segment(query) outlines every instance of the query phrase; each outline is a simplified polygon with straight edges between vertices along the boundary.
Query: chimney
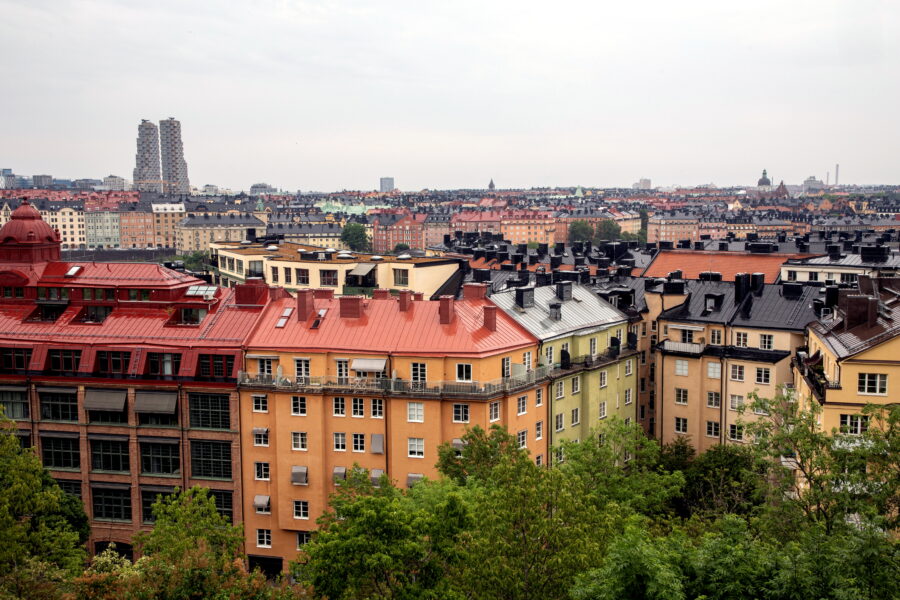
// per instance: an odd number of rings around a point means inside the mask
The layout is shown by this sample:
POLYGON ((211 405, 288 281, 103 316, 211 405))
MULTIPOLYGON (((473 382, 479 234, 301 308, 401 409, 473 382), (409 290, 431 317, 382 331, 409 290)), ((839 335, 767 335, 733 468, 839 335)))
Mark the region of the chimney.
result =
POLYGON ((868 297, 868 301, 867 324, 868 327, 873 327, 877 325, 878 311, 879 300, 875 297, 868 297))
POLYGON ((572 300, 572 281, 566 281, 564 282, 560 282, 556 284, 556 296, 562 301, 572 300))
POLYGON ((455 314, 454 299, 452 296, 441 296, 439 299, 439 322, 442 324, 450 324, 453 320, 455 314))
POLYGON ((534 289, 532 288, 520 287, 515 290, 515 304, 521 309, 532 308, 534 305, 534 289))
POLYGON ((313 289, 314 298, 319 299, 326 299, 331 300, 334 296, 334 290, 330 289, 313 289))
POLYGON ((310 318, 315 313, 314 296, 314 291, 311 289, 300 289, 297 294, 297 318, 299 322, 304 322, 310 318))
POLYGON ((750 274, 746 273, 739 273, 735 275, 734 292, 735 303, 738 304, 742 302, 750 290, 750 274))
POLYGON ((845 329, 850 329, 868 322, 868 311, 869 313, 868 297, 861 295, 848 295, 847 298, 844 323, 845 329))
POLYGON ((765 278, 765 273, 753 273, 751 277, 751 288, 754 292, 759 293, 761 292, 764 286, 765 278))
POLYGON ((390 299, 390 291, 387 289, 382 289, 381 288, 373 290, 373 299, 376 299, 380 300, 385 299, 390 299))
POLYGON ((483 309, 484 325, 485 329, 492 331, 496 331, 497 321, 497 307, 493 305, 486 305, 483 309))
POLYGON ((551 320, 559 321, 562 317, 561 312, 561 303, 557 302, 549 303, 549 316, 551 320))
POLYGON ((833 308, 838 305, 839 299, 839 288, 833 285, 825 287, 825 308, 833 308))
POLYGON ((360 296, 343 296, 339 298, 340 317, 345 318, 358 318, 362 316, 363 310, 363 298, 360 296))
POLYGON ((463 285, 463 298, 466 300, 482 299, 486 297, 486 285, 479 283, 467 283, 463 285))
POLYGON ((412 292, 408 290, 403 290, 399 292, 399 308, 401 312, 405 312, 409 309, 412 302, 412 292))
POLYGON ((413 292, 413 300, 416 301, 423 301, 425 295, 421 292, 413 292))

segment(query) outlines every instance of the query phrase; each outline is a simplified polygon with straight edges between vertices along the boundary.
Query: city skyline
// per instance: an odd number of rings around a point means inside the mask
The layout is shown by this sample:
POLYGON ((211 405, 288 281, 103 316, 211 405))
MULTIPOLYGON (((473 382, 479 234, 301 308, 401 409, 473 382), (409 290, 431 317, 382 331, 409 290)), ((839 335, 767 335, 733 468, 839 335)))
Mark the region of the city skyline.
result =
POLYGON ((8 122, 0 162, 20 172, 79 177, 132 172, 135 122, 143 115, 174 114, 185 124, 194 184, 244 189, 261 180, 286 190, 376 189, 379 178, 390 172, 405 190, 480 188, 492 177, 500 188, 558 186, 627 187, 647 176, 657 185, 752 185, 760 168, 768 168, 774 180, 798 184, 811 175, 823 180, 836 162, 843 164, 843 184, 885 184, 900 181, 900 171, 886 141, 900 132, 893 110, 900 98, 898 42, 886 33, 900 15, 898 7, 882 4, 761 3, 739 8, 700 3, 658 4, 652 7, 588 6, 549 12, 529 3, 460 4, 411 10, 358 3, 325 6, 304 2, 264 3, 252 7, 166 4, 152 8, 137 4, 13 2, 4 0, 0 47, 11 60, 10 80, 18 83, 15 93, 0 98, 8 122), (42 23, 42 36, 33 36, 33 23, 42 23))

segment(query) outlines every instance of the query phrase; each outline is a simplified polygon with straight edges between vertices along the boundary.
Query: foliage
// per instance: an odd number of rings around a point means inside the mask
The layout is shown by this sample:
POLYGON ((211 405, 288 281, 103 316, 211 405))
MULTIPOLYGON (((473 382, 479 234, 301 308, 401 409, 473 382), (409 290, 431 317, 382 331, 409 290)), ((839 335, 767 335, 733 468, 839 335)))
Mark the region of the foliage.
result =
POLYGON ((186 270, 201 272, 207 270, 209 262, 209 253, 206 251, 197 251, 183 255, 173 255, 158 259, 156 261, 160 263, 167 262, 182 261, 186 270))
POLYGON ((403 243, 397 243, 393 249, 393 254, 400 254, 400 253, 408 251, 411 247, 407 244, 403 243))
POLYGON ((583 220, 575 220, 569 224, 568 230, 569 232, 569 241, 573 242, 590 241, 594 234, 594 229, 591 224, 583 220))
POLYGON ((365 226, 359 223, 347 223, 343 228, 341 234, 341 241, 347 245, 352 251, 366 251, 370 249, 370 241, 366 231, 365 226))
POLYGON ((598 243, 602 241, 613 241, 621 239, 622 235, 621 228, 615 221, 609 219, 598 222, 594 237, 594 242, 598 243))
POLYGON ((11 421, 0 415, 0 541, 0 597, 54 597, 60 593, 60 584, 79 571, 85 558, 79 534, 75 529, 85 519, 83 509, 79 512, 77 503, 72 502, 49 475, 32 449, 22 449, 11 421))
POLYGON ((518 448, 517 440, 503 428, 494 424, 487 432, 478 425, 468 430, 461 439, 463 444, 462 451, 457 451, 449 442, 439 446, 437 467, 440 473, 461 485, 465 485, 471 476, 484 482, 489 479, 494 468, 506 457, 513 461, 521 461, 528 462, 527 454, 518 448))

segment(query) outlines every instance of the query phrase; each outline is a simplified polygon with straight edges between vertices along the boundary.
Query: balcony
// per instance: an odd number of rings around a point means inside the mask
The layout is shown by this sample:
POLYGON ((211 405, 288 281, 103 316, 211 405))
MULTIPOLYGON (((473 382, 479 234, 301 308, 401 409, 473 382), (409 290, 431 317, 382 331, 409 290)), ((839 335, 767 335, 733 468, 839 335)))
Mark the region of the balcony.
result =
POLYGON ((371 395, 397 395, 446 397, 491 397, 524 389, 549 377, 552 371, 551 367, 541 367, 520 375, 487 381, 414 381, 401 379, 353 377, 343 378, 324 376, 291 379, 283 377, 240 373, 239 384, 248 387, 312 393, 355 393, 371 395))
POLYGON ((806 359, 796 354, 791 361, 792 368, 801 375, 812 392, 820 403, 825 401, 827 390, 831 389, 840 390, 842 385, 838 382, 830 381, 825 375, 821 363, 808 364, 811 359, 806 359))
POLYGON ((702 355, 705 349, 705 344, 698 343, 678 342, 669 340, 665 340, 660 344, 660 348, 663 352, 688 355, 702 355))

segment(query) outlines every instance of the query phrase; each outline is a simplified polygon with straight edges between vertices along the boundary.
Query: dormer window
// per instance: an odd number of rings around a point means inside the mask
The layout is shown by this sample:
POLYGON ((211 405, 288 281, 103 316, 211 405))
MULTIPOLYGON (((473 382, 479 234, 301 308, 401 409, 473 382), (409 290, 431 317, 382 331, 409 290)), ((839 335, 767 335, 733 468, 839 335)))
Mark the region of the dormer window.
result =
POLYGON ((151 290, 147 289, 128 289, 128 299, 131 301, 150 301, 150 294, 151 290))
POLYGON ((207 309, 203 308, 180 308, 180 319, 177 324, 186 325, 199 325, 205 317, 207 313, 207 309))
POLYGON ((37 287, 37 298, 39 301, 64 302, 69 300, 69 291, 67 288, 47 287, 37 287))
POLYGON ((111 288, 82 288, 82 299, 88 301, 114 301, 116 298, 115 289, 111 288))
POLYGON ((24 298, 24 287, 13 287, 3 286, 3 298, 15 298, 19 299, 24 298))
POLYGON ((158 353, 152 352, 148 354, 148 374, 153 375, 177 375, 180 368, 181 354, 169 353, 158 353))
POLYGON ((46 370, 51 373, 58 374, 70 374, 76 372, 79 366, 81 355, 81 350, 57 349, 52 349, 48 351, 48 356, 46 370))
POLYGON ((98 351, 97 355, 95 368, 98 374, 119 375, 127 373, 130 361, 131 352, 111 351, 98 351))
POLYGON ((90 306, 85 306, 80 315, 79 321, 83 323, 91 323, 98 324, 103 322, 111 313, 113 309, 111 306, 97 305, 90 306))

